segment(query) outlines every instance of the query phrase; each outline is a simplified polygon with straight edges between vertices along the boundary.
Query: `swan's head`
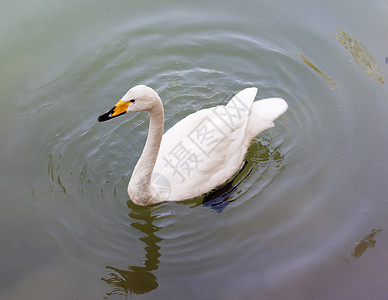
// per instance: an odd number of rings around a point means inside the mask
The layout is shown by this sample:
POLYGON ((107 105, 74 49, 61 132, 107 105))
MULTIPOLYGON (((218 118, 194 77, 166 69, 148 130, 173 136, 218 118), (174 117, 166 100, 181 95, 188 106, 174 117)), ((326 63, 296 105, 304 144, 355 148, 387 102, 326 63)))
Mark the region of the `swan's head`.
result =
POLYGON ((139 85, 130 89, 115 106, 104 114, 98 117, 98 121, 102 122, 130 112, 151 111, 157 107, 158 108, 162 106, 160 98, 156 92, 151 88, 144 85, 139 85))

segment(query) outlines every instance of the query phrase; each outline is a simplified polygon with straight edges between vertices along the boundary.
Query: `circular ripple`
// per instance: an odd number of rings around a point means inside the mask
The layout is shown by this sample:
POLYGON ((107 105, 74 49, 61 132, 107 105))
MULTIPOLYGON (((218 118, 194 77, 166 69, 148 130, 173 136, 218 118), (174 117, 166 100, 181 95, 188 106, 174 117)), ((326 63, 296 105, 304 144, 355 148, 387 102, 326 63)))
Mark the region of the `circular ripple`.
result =
MULTIPOLYGON (((52 214, 47 229, 63 248, 65 254, 86 267, 91 267, 81 258, 87 255, 96 256, 117 265, 147 265, 150 257, 159 257, 163 248, 162 262, 166 267, 162 273, 194 277, 205 270, 222 270, 231 266, 223 263, 241 255, 252 256, 268 248, 268 241, 298 229, 311 211, 318 208, 322 199, 314 196, 296 203, 291 210, 279 215, 289 195, 298 188, 305 188, 312 177, 321 178, 324 171, 337 161, 327 159, 332 153, 332 145, 319 143, 320 138, 326 140, 331 131, 347 122, 339 112, 333 114, 334 121, 328 126, 320 117, 323 106, 309 98, 310 93, 298 91, 298 87, 305 84, 306 73, 311 77, 312 70, 296 55, 271 46, 277 43, 276 38, 262 32, 260 40, 254 29, 246 28, 245 23, 231 25, 228 21, 201 20, 175 28, 172 22, 159 18, 151 18, 141 23, 117 29, 117 33, 102 38, 101 45, 92 53, 86 53, 59 76, 29 95, 31 101, 20 104, 32 120, 30 126, 42 132, 42 139, 31 142, 32 154, 42 167, 43 177, 33 185, 41 194, 37 202, 42 215, 52 214), (126 190, 130 175, 143 148, 148 128, 147 114, 128 115, 102 124, 97 122, 98 115, 110 109, 130 87, 138 84, 147 84, 157 90, 165 105, 166 130, 187 115, 201 109, 225 103, 238 91, 249 86, 259 86, 258 98, 277 96, 286 99, 290 107, 287 113, 276 121, 276 126, 259 136, 253 143, 247 154, 247 164, 233 182, 233 188, 222 208, 217 205, 214 210, 201 205, 203 197, 179 204, 162 204, 147 208, 139 207, 128 201, 126 190), (320 156, 305 155, 310 151, 316 151, 320 156), (187 262, 191 262, 191 269, 187 271, 187 262), (160 28, 155 34, 150 28, 160 28), (287 173, 290 168, 294 174, 287 173), (220 222, 211 222, 215 218, 220 222)), ((327 84, 318 77, 311 79, 314 91, 327 92, 327 84)), ((325 103, 325 107, 337 107, 337 103, 325 103)), ((157 262, 150 270, 157 269, 157 262)))

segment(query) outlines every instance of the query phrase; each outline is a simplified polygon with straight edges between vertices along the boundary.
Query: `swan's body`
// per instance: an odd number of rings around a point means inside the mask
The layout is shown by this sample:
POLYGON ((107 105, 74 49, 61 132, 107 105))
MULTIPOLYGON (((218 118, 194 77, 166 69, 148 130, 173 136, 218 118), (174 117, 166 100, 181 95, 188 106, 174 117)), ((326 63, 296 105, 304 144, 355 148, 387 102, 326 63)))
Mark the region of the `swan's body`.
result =
POLYGON ((279 98, 270 98, 254 102, 258 88, 247 88, 240 92, 225 106, 218 106, 198 111, 186 117, 173 126, 163 136, 164 116, 162 101, 154 90, 145 86, 136 86, 128 91, 115 107, 98 118, 101 122, 128 112, 149 111, 150 125, 147 140, 142 154, 135 167, 128 186, 128 193, 131 200, 138 205, 148 205, 168 201, 181 201, 205 194, 225 182, 238 171, 253 138, 263 131, 274 126, 273 121, 287 110, 288 106, 284 100, 279 98))

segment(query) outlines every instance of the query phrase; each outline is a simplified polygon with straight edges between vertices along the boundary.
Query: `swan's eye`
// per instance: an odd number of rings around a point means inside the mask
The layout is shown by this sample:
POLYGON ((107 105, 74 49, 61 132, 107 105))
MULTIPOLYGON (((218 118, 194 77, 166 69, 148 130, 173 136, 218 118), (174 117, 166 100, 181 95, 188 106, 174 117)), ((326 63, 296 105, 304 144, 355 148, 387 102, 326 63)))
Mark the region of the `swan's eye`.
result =
POLYGON ((132 99, 128 102, 134 103, 135 101, 136 100, 132 99))

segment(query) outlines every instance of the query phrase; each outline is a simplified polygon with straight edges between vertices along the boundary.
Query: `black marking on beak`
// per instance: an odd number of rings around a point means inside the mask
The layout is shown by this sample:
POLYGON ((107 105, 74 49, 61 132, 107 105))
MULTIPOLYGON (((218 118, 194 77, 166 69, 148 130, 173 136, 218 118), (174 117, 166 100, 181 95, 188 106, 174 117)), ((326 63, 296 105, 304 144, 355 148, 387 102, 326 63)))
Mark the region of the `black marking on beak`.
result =
POLYGON ((103 114, 98 117, 98 120, 99 122, 103 122, 119 116, 125 114, 125 112, 122 113, 115 116, 112 116, 113 112, 114 114, 115 107, 112 108, 112 109, 103 114))

